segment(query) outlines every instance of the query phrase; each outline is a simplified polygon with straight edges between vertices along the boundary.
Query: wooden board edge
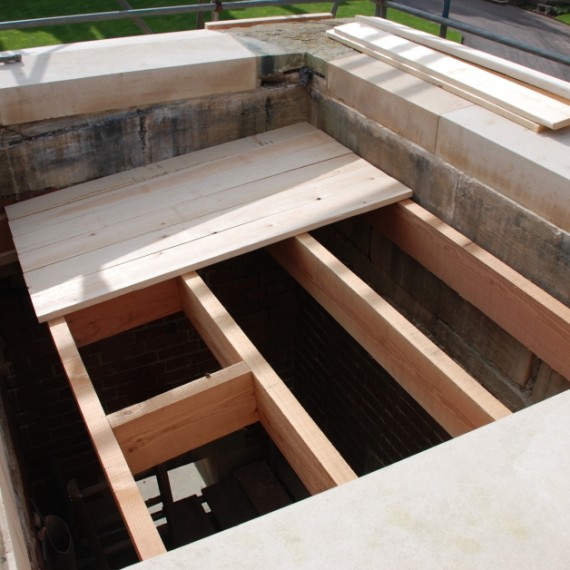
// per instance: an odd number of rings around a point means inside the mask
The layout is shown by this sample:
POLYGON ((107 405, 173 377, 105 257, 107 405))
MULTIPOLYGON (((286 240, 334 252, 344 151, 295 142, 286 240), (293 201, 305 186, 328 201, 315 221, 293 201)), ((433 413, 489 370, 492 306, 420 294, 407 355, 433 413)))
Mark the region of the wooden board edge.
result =
POLYGON ((84 365, 70 330, 64 318, 49 321, 48 326, 69 381, 71 388, 110 487, 136 551, 140 559, 144 560, 165 553, 166 550, 131 472, 105 415, 104 411, 84 365))
POLYGON ((371 49, 363 44, 338 34, 333 30, 327 30, 327 36, 341 43, 358 51, 412 75, 442 89, 460 97, 470 102, 486 109, 534 132, 541 132, 547 129, 547 127, 502 107, 490 101, 485 100, 478 96, 434 77, 403 63, 371 49))

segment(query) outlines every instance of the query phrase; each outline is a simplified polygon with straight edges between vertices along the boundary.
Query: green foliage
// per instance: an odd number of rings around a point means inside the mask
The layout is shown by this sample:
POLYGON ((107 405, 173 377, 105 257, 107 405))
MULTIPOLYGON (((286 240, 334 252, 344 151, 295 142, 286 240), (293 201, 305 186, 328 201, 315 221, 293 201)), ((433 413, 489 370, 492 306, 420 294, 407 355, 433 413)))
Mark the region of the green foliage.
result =
MULTIPOLYGON (((0 50, 11 50, 31 47, 136 35, 142 33, 130 19, 72 25, 0 31, 0 50)), ((119 10, 119 3, 115 0, 25 0, 10 1, 4 0, 0 14, 2 21, 20 20, 72 14, 92 13, 119 10)), ((261 17, 331 11, 331 2, 278 7, 263 7, 222 12, 221 19, 227 19, 261 17)), ((196 25, 196 14, 183 14, 160 17, 145 18, 145 22, 155 32, 164 32, 194 29, 196 25)), ((341 18, 351 17, 357 14, 373 15, 375 5, 369 0, 346 0, 340 4, 337 16, 341 18)), ((388 18, 431 33, 438 34, 438 25, 389 9, 388 18)), ((179 0, 129 0, 132 8, 147 8, 163 6, 191 4, 195 2, 179 0)), ((460 33, 450 31, 447 38, 457 41, 461 41, 460 33)), ((210 14, 205 14, 205 21, 210 20, 210 14)))

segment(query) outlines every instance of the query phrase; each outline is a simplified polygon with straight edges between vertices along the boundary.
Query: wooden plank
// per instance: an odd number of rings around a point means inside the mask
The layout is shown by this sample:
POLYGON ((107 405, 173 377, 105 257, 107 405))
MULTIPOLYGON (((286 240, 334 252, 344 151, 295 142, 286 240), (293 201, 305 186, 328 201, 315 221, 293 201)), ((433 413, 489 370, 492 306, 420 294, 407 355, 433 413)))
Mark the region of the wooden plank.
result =
POLYGON ((142 560, 156 556, 166 552, 164 546, 108 421, 64 317, 49 322, 49 328, 70 383, 71 388, 100 461, 107 480, 112 491, 138 556, 142 560))
POLYGON ((411 200, 406 201, 371 214, 368 218, 378 230, 486 315, 564 377, 570 378, 570 309, 508 266, 411 200))
POLYGON ((251 370, 243 363, 238 363, 229 367, 114 413, 107 417, 128 464, 134 475, 139 473, 258 421, 251 370))
POLYGON ((450 93, 461 97, 467 101, 474 103, 533 131, 538 132, 545 130, 544 126, 529 120, 517 114, 494 103, 449 83, 442 79, 436 81, 435 78, 424 72, 404 63, 368 47, 364 44, 335 33, 335 30, 330 30, 326 32, 330 38, 334 39, 360 52, 407 73, 432 84, 450 93))
POLYGON ((54 220, 58 216, 58 212, 49 212, 64 206, 70 206, 75 203, 94 197, 121 190, 129 186, 153 181, 180 171, 193 168, 201 164, 211 164, 237 154, 246 153, 261 146, 274 144, 313 132, 315 128, 307 123, 298 123, 293 125, 225 143, 151 164, 90 181, 8 206, 10 225, 15 235, 36 230, 27 221, 20 224, 17 220, 44 212, 46 217, 33 219, 36 224, 54 220))
POLYGON ((181 308, 176 281, 171 279, 144 289, 135 291, 114 299, 77 311, 66 316, 66 320, 75 340, 76 344, 80 347, 148 323, 181 311, 181 308))
POLYGON ((204 27, 209 30, 222 30, 260 25, 273 24, 287 24, 311 21, 331 19, 335 17, 329 11, 324 13, 300 14, 293 15, 253 18, 245 18, 234 20, 225 20, 206 22, 204 27))
POLYGON ((510 414, 509 410, 488 392, 411 323, 307 233, 270 247, 269 251, 290 273, 378 362, 441 426, 453 436, 457 436, 510 414))
POLYGON ((91 257, 90 272, 81 271, 79 258, 27 273, 26 278, 38 317, 43 321, 126 293, 255 249, 293 235, 354 215, 412 196, 408 188, 355 156, 354 161, 338 169, 329 164, 334 175, 302 183, 263 199, 225 210, 221 207, 219 212, 203 223, 199 220, 180 233, 144 248, 133 250, 132 243, 119 244, 124 256, 116 251, 106 256, 107 262, 91 257), (350 184, 351 193, 345 192, 350 184))
POLYGON ((465 91, 519 115, 524 118, 552 129, 559 129, 570 125, 570 106, 558 100, 475 66, 438 52, 428 47, 422 46, 372 27, 357 22, 334 28, 335 37, 344 37, 350 40, 354 40, 380 54, 386 55, 393 59, 404 63, 426 74, 435 81, 456 86, 465 91))
MULTIPOLYGON (((73 265, 79 260, 95 258, 110 261, 115 250, 122 260, 126 247, 141 248, 154 244, 158 247, 169 247, 185 238, 184 230, 206 220, 221 208, 225 210, 264 198, 294 185, 330 175, 328 171, 355 162, 354 155, 345 147, 329 138, 307 136, 305 141, 267 147, 228 160, 223 164, 206 165, 163 178, 151 185, 145 184, 96 200, 86 200, 80 212, 76 207, 63 213, 48 226, 42 225, 32 233, 15 237, 16 246, 22 260, 22 267, 26 272, 67 260, 73 265), (272 184, 266 183, 271 176, 272 184)), ((35 222, 33 216, 28 221, 32 226, 35 222)))
POLYGON ((381 18, 357 15, 356 20, 364 24, 369 25, 387 32, 395 34, 406 39, 456 57, 469 62, 503 74, 566 99, 570 99, 570 83, 555 77, 496 56, 470 47, 464 44, 460 44, 398 23, 381 18))
POLYGON ((354 473, 289 390, 198 275, 191 273, 179 278, 182 305, 187 315, 219 361, 226 366, 242 360, 250 367, 254 376, 254 384, 259 417, 263 426, 310 492, 315 494, 356 478, 354 473))

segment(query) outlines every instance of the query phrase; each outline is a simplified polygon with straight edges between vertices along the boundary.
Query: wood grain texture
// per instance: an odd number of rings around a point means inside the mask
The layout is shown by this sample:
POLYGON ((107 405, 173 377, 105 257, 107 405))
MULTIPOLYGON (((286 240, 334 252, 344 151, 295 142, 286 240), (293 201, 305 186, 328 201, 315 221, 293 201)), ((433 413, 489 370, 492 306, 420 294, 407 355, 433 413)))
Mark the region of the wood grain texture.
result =
POLYGON ((49 322, 49 328, 70 383, 71 388, 93 444, 138 556, 142 560, 156 556, 166 552, 165 548, 109 423, 82 360, 64 317, 49 322))
POLYGON ((451 41, 386 19, 366 16, 356 15, 357 21, 397 35, 406 39, 425 46, 500 73, 564 98, 570 101, 570 83, 547 74, 499 57, 470 47, 466 45, 451 41))
POLYGON ((225 366, 243 360, 250 368, 254 376, 255 394, 259 418, 263 426, 310 492, 315 494, 356 478, 355 474, 289 390, 198 275, 191 273, 179 278, 181 298, 186 314, 218 360, 225 366))
POLYGON ((467 102, 474 103, 535 132, 539 132, 544 131, 545 127, 534 121, 529 120, 517 114, 494 103, 458 87, 442 79, 436 80, 428 74, 412 66, 387 55, 381 53, 374 49, 367 46, 363 43, 337 33, 333 30, 328 30, 327 35, 331 38, 336 40, 360 52, 407 73, 450 93, 458 96, 462 98, 467 102))
POLYGON ((334 18, 333 14, 329 12, 323 12, 323 13, 301 14, 292 15, 254 18, 243 18, 236 20, 229 20, 211 21, 205 23, 205 29, 210 30, 222 30, 270 24, 286 24, 325 20, 334 18))
POLYGON ((508 266, 411 200, 406 201, 371 214, 368 218, 378 230, 486 315, 563 376, 570 380, 570 309, 508 266))
POLYGON ((176 282, 172 279, 157 284, 87 308, 67 315, 66 320, 76 342, 77 346, 81 347, 170 315, 180 311, 181 309, 176 282))
POLYGON ((335 28, 330 37, 337 39, 345 38, 369 48, 372 52, 402 63, 424 74, 424 79, 441 84, 444 89, 451 86, 461 89, 467 97, 470 93, 478 98, 479 104, 483 105, 487 101, 494 105, 520 116, 525 119, 552 129, 559 129, 570 125, 570 105, 513 81, 470 64, 370 26, 357 22, 335 28))
POLYGON ((111 414, 108 419, 132 472, 137 474, 191 450, 234 432, 258 421, 252 375, 247 364, 238 363, 205 377, 193 381, 140 403, 111 414))
POLYGON ((510 414, 509 410, 497 400, 403 316, 307 233, 272 246, 268 250, 290 273, 377 361, 449 434, 457 436, 510 414))
POLYGON ((164 281, 182 274, 252 250, 307 230, 411 196, 409 189, 360 158, 326 134, 304 123, 203 152, 199 156, 155 167, 152 171, 141 169, 130 175, 124 173, 78 187, 77 194, 66 191, 63 198, 54 193, 30 205, 10 208, 8 213, 19 256, 38 317, 42 321, 76 311, 164 281))

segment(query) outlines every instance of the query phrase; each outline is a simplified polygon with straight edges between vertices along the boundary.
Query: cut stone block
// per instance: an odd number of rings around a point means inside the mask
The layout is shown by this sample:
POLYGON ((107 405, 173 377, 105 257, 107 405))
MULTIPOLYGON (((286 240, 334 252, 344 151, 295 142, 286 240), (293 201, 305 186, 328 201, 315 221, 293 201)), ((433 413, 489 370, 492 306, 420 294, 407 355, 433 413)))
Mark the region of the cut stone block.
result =
POLYGON ((331 96, 340 100, 391 130, 430 151, 435 153, 439 117, 445 113, 472 106, 469 102, 411 75, 366 55, 361 54, 334 61, 329 64, 328 87, 331 96))
POLYGON ((256 56, 231 36, 214 31, 198 30, 155 35, 150 40, 148 36, 130 37, 22 50, 22 63, 6 65, 0 78, 0 124, 7 125, 80 114, 97 112, 225 93, 234 93, 253 89, 257 86, 256 56))
POLYGON ((458 169, 490 186, 521 205, 566 231, 570 231, 570 216, 568 209, 559 207, 570 200, 570 161, 560 159, 567 156, 570 145, 570 130, 545 133, 536 133, 483 109, 473 106, 448 113, 441 119, 436 153, 458 169))

